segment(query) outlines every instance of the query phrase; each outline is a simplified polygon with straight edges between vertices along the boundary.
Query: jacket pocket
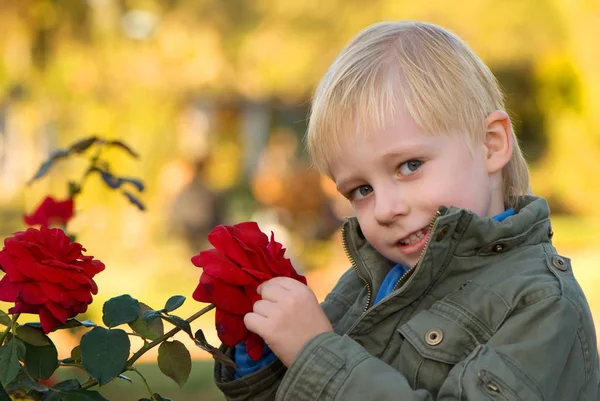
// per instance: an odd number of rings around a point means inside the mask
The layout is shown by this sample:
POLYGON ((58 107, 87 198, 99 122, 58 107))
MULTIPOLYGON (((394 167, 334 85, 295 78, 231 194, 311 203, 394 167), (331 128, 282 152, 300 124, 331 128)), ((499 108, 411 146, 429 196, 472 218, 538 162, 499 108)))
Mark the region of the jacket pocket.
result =
POLYGON ((453 366, 465 358, 477 347, 478 343, 476 339, 469 330, 453 320, 448 316, 428 310, 422 310, 397 330, 404 340, 400 350, 400 355, 395 364, 402 370, 414 389, 425 389, 432 393, 435 397, 445 379, 447 378, 453 366))

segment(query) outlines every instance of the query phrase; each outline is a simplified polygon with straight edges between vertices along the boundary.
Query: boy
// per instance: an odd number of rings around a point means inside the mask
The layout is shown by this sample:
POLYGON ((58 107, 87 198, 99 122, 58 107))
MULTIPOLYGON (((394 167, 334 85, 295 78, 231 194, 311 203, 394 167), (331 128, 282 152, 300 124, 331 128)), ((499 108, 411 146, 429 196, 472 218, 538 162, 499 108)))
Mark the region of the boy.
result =
POLYGON ((258 287, 262 298, 244 320, 247 328, 263 337, 273 353, 255 365, 246 363, 243 346, 236 347, 235 356, 242 373, 218 363, 215 367, 215 382, 230 400, 598 400, 599 379, 598 354, 594 327, 587 302, 572 273, 569 259, 559 256, 551 244, 552 233, 547 202, 530 195, 528 170, 504 108, 502 95, 491 72, 458 37, 439 27, 421 22, 378 23, 361 32, 339 55, 316 90, 307 137, 308 148, 316 166, 331 177, 355 210, 356 217, 348 219, 343 228, 344 245, 352 264, 321 306, 307 286, 290 279, 276 278, 258 287))

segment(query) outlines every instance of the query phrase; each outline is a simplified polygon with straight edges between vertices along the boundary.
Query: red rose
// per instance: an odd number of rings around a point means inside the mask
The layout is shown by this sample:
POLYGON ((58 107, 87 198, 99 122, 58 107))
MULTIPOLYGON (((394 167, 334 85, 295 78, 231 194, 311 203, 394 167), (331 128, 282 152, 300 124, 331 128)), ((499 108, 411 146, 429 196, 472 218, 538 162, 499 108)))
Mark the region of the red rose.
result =
POLYGON ((275 241, 272 232, 270 240, 259 228, 256 222, 246 222, 231 226, 218 226, 209 233, 208 238, 215 249, 203 251, 192 258, 192 264, 204 268, 199 284, 193 294, 194 300, 214 304, 216 308, 216 326, 219 339, 227 346, 232 347, 246 340, 248 355, 255 360, 260 359, 264 348, 264 342, 261 337, 247 330, 243 322, 244 315, 252 311, 253 303, 260 299, 256 289, 261 283, 275 277, 283 276, 292 278, 306 284, 306 278, 296 272, 289 259, 284 257, 285 250, 281 244, 275 241))
POLYGON ((33 214, 24 216, 24 223, 30 226, 39 225, 46 227, 53 226, 65 226, 69 220, 73 217, 74 211, 74 202, 72 198, 64 201, 58 201, 53 198, 48 196, 43 201, 33 213, 33 214))
POLYGON ((87 310, 87 305, 92 302, 92 294, 97 294, 98 288, 92 277, 104 269, 104 264, 90 256, 84 256, 81 251, 85 251, 81 244, 74 242, 60 229, 42 227, 41 229, 31 228, 23 232, 18 232, 4 241, 4 247, 0 252, 0 269, 6 273, 0 281, 0 301, 14 302, 15 306, 10 309, 9 313, 27 313, 38 314, 43 331, 48 333, 57 325, 65 323, 67 319, 87 310))

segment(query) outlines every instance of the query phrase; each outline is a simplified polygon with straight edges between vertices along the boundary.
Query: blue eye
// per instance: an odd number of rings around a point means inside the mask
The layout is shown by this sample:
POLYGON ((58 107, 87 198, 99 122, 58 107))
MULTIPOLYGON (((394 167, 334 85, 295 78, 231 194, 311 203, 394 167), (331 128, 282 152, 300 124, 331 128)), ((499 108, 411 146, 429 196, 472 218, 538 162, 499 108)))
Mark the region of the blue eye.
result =
POLYGON ((369 195, 373 190, 371 186, 367 185, 363 185, 359 187, 358 187, 351 192, 351 199, 355 200, 357 199, 361 199, 369 195))
POLYGON ((399 167, 400 174, 404 176, 407 176, 412 174, 422 166, 423 162, 418 160, 410 160, 401 164, 399 167))

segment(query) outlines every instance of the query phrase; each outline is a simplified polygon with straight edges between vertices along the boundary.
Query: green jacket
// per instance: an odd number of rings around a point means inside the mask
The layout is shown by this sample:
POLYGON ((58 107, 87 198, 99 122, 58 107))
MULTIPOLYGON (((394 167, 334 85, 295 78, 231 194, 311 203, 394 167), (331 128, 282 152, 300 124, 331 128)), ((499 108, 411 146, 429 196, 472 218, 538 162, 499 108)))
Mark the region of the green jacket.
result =
POLYGON ((434 221, 429 243, 418 266, 405 275, 395 290, 375 306, 370 303, 392 264, 375 251, 362 235, 356 219, 352 218, 345 223, 343 233, 345 247, 353 265, 341 278, 322 305, 336 332, 318 335, 306 344, 288 370, 278 360, 259 371, 233 381, 233 369, 217 363, 215 367, 215 382, 229 400, 279 400, 283 401, 324 400, 360 401, 375 400, 542 400, 546 401, 599 400, 600 375, 596 335, 589 307, 582 291, 573 275, 569 259, 558 255, 551 243, 552 233, 547 202, 542 198, 526 197, 521 200, 518 213, 502 222, 479 217, 468 211, 451 207, 440 209, 440 216, 434 221))

